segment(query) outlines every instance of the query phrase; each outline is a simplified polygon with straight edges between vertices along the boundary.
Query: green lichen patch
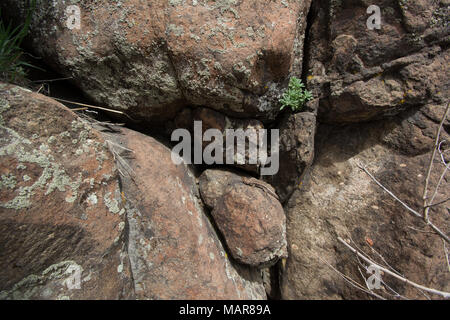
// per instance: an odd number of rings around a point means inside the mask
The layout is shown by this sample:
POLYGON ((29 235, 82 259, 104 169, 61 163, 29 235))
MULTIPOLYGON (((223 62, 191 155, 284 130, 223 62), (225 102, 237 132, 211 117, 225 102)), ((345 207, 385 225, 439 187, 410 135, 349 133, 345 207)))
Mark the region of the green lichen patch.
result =
POLYGON ((7 111, 10 107, 10 105, 8 101, 7 100, 0 97, 0 126, 4 125, 4 121, 2 115, 3 112, 7 111))
POLYGON ((73 281, 74 271, 78 272, 80 277, 84 269, 74 261, 63 261, 52 265, 47 268, 39 275, 31 274, 14 285, 11 290, 3 291, 0 292, 0 300, 5 300, 9 299, 18 300, 26 300, 39 297, 40 298, 49 298, 54 292, 49 284, 51 281, 52 285, 60 290, 63 289, 69 289, 66 284, 70 281, 73 281))
MULTIPOLYGON (((97 170, 101 170, 103 162, 108 159, 107 150, 103 143, 92 139, 91 127, 80 119, 76 119, 71 122, 69 131, 64 131, 53 134, 44 140, 40 134, 25 131, 20 133, 11 128, 4 122, 0 123, 0 130, 2 134, 0 141, 0 157, 7 156, 15 158, 18 163, 15 169, 23 171, 18 178, 12 175, 2 175, 0 181, 0 189, 7 188, 14 191, 14 198, 4 202, 0 202, 0 207, 18 210, 32 207, 32 198, 38 193, 48 196, 57 191, 65 193, 65 201, 73 204, 79 195, 79 190, 82 184, 82 172, 69 173, 64 161, 71 161, 69 157, 80 157, 86 154, 96 158, 98 165, 97 170), (18 179, 29 183, 25 186, 17 183, 18 179), (33 175, 26 172, 27 168, 34 170, 33 175), (61 156, 56 153, 70 152, 61 156), (23 135, 31 136, 30 140, 23 135), (72 140, 77 140, 74 146, 72 140)), ((0 114, 10 108, 10 102, 2 98, 0 102, 0 114)))
POLYGON ((16 177, 12 174, 10 173, 8 174, 4 174, 0 176, 0 190, 3 189, 14 189, 17 183, 16 177))
POLYGON ((105 194, 103 200, 110 212, 116 214, 120 212, 119 203, 119 201, 115 198, 117 197, 111 197, 113 193, 109 192, 105 194))
MULTIPOLYGON (((10 129, 9 131, 11 133, 9 143, 5 146, 0 147, 0 156, 5 155, 16 157, 20 165, 24 166, 31 163, 39 166, 42 170, 40 175, 32 185, 28 186, 19 186, 16 191, 17 195, 16 197, 4 203, 0 201, 0 207, 19 210, 30 207, 32 203, 31 199, 36 191, 46 189, 45 195, 50 195, 55 189, 65 193, 67 186, 72 191, 71 196, 65 200, 72 203, 77 197, 77 191, 81 183, 81 174, 74 180, 69 176, 51 154, 42 152, 41 148, 35 149, 31 146, 28 140, 20 136, 15 132, 10 129)), ((5 179, 5 184, 7 180, 9 188, 14 188, 15 186, 10 179, 5 179)))

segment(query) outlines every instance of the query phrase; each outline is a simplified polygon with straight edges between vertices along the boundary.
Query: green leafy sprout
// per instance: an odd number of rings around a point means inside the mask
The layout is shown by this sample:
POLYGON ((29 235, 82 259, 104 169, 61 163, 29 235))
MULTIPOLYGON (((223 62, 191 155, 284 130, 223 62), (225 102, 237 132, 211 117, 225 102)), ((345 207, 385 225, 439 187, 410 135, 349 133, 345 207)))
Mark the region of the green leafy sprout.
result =
POLYGON ((303 84, 301 80, 295 77, 291 77, 289 83, 288 88, 285 92, 280 100, 281 104, 280 110, 282 110, 286 107, 290 107, 293 112, 298 112, 304 107, 305 103, 313 98, 312 93, 305 89, 305 85, 303 84))
POLYGON ((35 5, 36 0, 31 0, 29 9, 24 23, 14 28, 10 20, 7 26, 2 19, 0 22, 0 80, 12 82, 25 78, 26 74, 25 67, 38 68, 25 62, 22 58, 23 54, 23 50, 21 49, 21 45, 24 39, 27 35, 35 5))

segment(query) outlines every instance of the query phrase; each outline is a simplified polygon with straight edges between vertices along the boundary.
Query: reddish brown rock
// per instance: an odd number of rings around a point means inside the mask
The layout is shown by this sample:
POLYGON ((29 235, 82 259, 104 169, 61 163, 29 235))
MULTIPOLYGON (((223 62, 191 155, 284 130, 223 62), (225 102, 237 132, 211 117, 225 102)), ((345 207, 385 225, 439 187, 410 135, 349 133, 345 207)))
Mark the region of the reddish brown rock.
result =
MULTIPOLYGON (((182 105, 197 105, 206 106, 232 114, 273 118, 278 112, 277 100, 282 84, 293 65, 301 65, 304 30, 310 1, 275 1, 263 2, 259 0, 239 1, 235 0, 217 1, 181 1, 175 0, 139 1, 135 0, 119 3, 103 0, 92 2, 78 2, 81 14, 80 29, 68 29, 67 23, 70 13, 66 13, 67 5, 63 2, 41 2, 35 10, 31 32, 32 46, 35 52, 64 75, 72 77, 74 82, 91 98, 99 104, 127 112, 132 117, 151 121, 171 118, 182 105)), ((2 11, 22 22, 25 15, 24 5, 27 1, 2 1, 2 11)))
POLYGON ((215 207, 217 202, 225 193, 228 187, 236 183, 242 183, 242 176, 234 173, 228 170, 222 169, 210 169, 203 172, 199 179, 199 188, 203 202, 211 209, 215 207))
POLYGON ((272 187, 266 183, 254 178, 241 177, 231 172, 220 170, 206 170, 200 178, 200 190, 205 203, 212 208, 212 215, 218 228, 222 233, 229 249, 235 259, 240 262, 252 266, 263 267, 274 264, 280 258, 286 257, 285 218, 283 209, 272 187))
MULTIPOLYGON (((129 226, 129 251, 137 299, 265 299, 266 296, 260 273, 245 266, 234 265, 229 259, 211 224, 203 211, 194 177, 186 165, 174 165, 171 159, 171 151, 166 147, 152 138, 130 130, 122 129, 120 134, 113 137, 117 144, 132 151, 121 162, 120 168, 124 175, 122 180, 124 193, 127 203, 129 226), (122 165, 125 160, 129 165, 122 165)), ((116 148, 118 155, 126 149, 116 148)))
POLYGON ((18 87, 0 83, 0 299, 128 299, 133 297, 133 287, 125 239, 126 223, 126 214, 121 200, 118 176, 113 157, 100 134, 62 105, 49 98, 18 87))
POLYGON ((365 24, 369 16, 366 11, 370 4, 365 1, 330 1, 325 4, 318 0, 311 8, 311 27, 308 40, 308 86, 320 100, 319 107, 319 117, 322 122, 335 123, 346 123, 370 120, 397 114, 403 110, 428 104, 442 104, 448 101, 449 95, 447 76, 449 69, 448 36, 448 2, 427 0, 415 1, 395 1, 383 0, 376 3, 381 9, 381 29, 369 30, 365 24))

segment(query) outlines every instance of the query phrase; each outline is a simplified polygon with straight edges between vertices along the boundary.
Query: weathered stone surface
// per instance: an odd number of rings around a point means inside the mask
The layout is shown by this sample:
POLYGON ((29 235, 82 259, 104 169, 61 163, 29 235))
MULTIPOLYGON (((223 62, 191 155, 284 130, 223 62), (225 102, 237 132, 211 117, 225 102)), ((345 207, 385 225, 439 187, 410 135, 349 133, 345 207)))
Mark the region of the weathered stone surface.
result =
MULTIPOLYGON (((152 138, 127 129, 122 129, 120 134, 113 137, 116 143, 133 151, 120 162, 126 161, 129 166, 125 165, 119 167, 124 174, 122 182, 127 205, 130 230, 129 239, 129 251, 137 299, 265 299, 266 296, 260 273, 256 270, 243 266, 234 265, 229 259, 202 207, 194 177, 186 165, 176 165, 172 163, 170 150, 152 138)), ((118 154, 125 149, 116 147, 118 154)))
MULTIPOLYGON (((206 106, 232 114, 255 116, 266 118, 274 117, 278 111, 277 100, 282 83, 288 75, 292 65, 301 65, 304 30, 310 1, 286 1, 282 0, 263 2, 256 0, 185 1, 171 0, 114 2, 104 0, 76 2, 81 12, 81 29, 71 29, 66 26, 70 13, 66 13, 67 3, 56 1, 40 1, 34 14, 31 34, 32 46, 36 53, 65 75, 73 77, 73 81, 98 104, 125 111, 131 116, 145 120, 166 119, 174 116, 179 107, 189 104, 206 106)), ((3 11, 22 22, 24 17, 24 5, 27 1, 2 1, 3 11)))
POLYGON ((312 163, 314 158, 314 141, 316 130, 316 116, 310 112, 302 112, 300 113, 286 115, 281 122, 280 129, 280 161, 279 170, 275 175, 269 176, 264 176, 264 180, 272 185, 276 190, 281 202, 284 203, 292 193, 300 184, 303 176, 312 163))
MULTIPOLYGON (((212 129, 218 130, 217 135, 220 140, 219 142, 222 146, 221 150, 223 157, 218 156, 217 158, 222 164, 231 165, 253 173, 258 173, 262 164, 258 155, 258 151, 266 151, 267 147, 259 143, 259 138, 263 133, 264 126, 261 121, 253 119, 242 119, 230 117, 208 108, 199 107, 192 110, 189 108, 182 110, 175 119, 174 123, 169 125, 168 129, 170 133, 176 128, 181 128, 189 130, 193 139, 197 139, 195 135, 194 126, 194 122, 201 122, 201 135, 198 139, 203 139, 207 130, 212 129), (232 155, 232 161, 227 163, 227 151, 232 155), (230 136, 226 137, 228 128, 235 131, 229 132, 230 136), (245 147, 241 151, 240 146, 241 146, 245 147), (235 148, 236 144, 240 147, 235 148)), ((211 142, 217 142, 214 137, 209 141, 203 140, 199 143, 202 145, 202 153, 210 145, 209 152, 211 149, 211 142)), ((195 161, 192 157, 191 162, 195 161)), ((203 159, 204 164, 206 159, 203 159)))
POLYGON ((211 209, 215 207, 217 202, 225 193, 228 187, 236 183, 242 183, 242 177, 228 170, 222 169, 210 169, 204 171, 201 175, 199 179, 199 187, 201 196, 204 203, 211 209))
POLYGON ((280 258, 286 257, 286 248, 285 215, 273 188, 268 184, 255 178, 241 177, 231 172, 223 170, 206 170, 200 178, 200 188, 202 197, 207 205, 212 208, 212 215, 218 228, 222 233, 233 256, 239 262, 253 266, 264 267, 275 263, 280 258))
POLYGON ((395 114, 408 108, 429 104, 441 104, 448 101, 449 95, 447 76, 449 72, 449 64, 448 44, 450 32, 448 26, 448 1, 392 1, 384 0, 376 3, 381 9, 381 30, 367 30, 366 21, 369 17, 365 10, 372 4, 366 1, 316 1, 311 8, 313 18, 308 40, 308 86, 320 100, 319 115, 322 122, 335 123, 364 121, 395 114))
MULTIPOLYGON (((381 259, 374 253, 373 248, 382 255, 388 264, 414 282, 440 290, 449 291, 450 280, 443 249, 442 239, 425 227, 422 220, 413 216, 379 187, 357 165, 362 164, 385 186, 416 210, 420 208, 425 177, 438 120, 442 116, 445 106, 429 106, 418 111, 412 110, 392 119, 358 125, 339 127, 320 126, 316 143, 317 155, 308 180, 294 193, 286 206, 289 257, 281 276, 281 292, 284 299, 342 299, 368 298, 368 296, 344 281, 340 275, 329 267, 327 263, 346 275, 363 284, 355 256, 337 241, 337 237, 353 240, 355 245, 381 263, 381 259)), ((432 209, 431 220, 449 234, 448 203, 432 209)), ((412 298, 425 299, 423 294, 385 275, 382 278, 400 294, 412 298)), ((448 198, 449 181, 445 178, 435 201, 439 201, 448 198)), ((444 166, 436 161, 431 178, 431 186, 435 186, 444 166)), ((449 141, 448 122, 441 139, 449 141)), ((384 295, 387 291, 375 290, 379 294, 384 295)))
POLYGON ((126 299, 134 297, 125 239, 126 215, 120 196, 119 181, 113 158, 100 134, 62 105, 49 98, 18 87, 0 83, 0 299, 126 299))

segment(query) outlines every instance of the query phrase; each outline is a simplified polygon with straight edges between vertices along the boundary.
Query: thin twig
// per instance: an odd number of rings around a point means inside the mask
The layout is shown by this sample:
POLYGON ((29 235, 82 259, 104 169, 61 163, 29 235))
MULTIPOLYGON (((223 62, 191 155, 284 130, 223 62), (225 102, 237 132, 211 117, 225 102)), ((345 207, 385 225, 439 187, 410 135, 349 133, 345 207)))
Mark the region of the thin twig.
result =
POLYGON ((426 209, 432 207, 429 204, 434 202, 434 200, 436 196, 440 186, 444 178, 446 173, 449 168, 449 165, 446 165, 440 177, 436 186, 433 194, 430 201, 428 203, 426 207, 425 207, 426 209))
POLYGON ((447 265, 449 271, 450 273, 450 263, 449 259, 448 252, 445 241, 443 241, 444 251, 446 259, 447 265))
POLYGON ((387 267, 388 267, 394 272, 401 276, 403 276, 403 274, 402 274, 390 265, 386 260, 381 254, 382 253, 380 253, 372 247, 370 247, 372 251, 380 257, 387 267))
POLYGON ((448 198, 446 199, 441 201, 433 204, 430 204, 426 207, 431 207, 439 205, 449 201, 450 199, 450 198, 448 198))
MULTIPOLYGON (((121 132, 113 128, 117 126, 122 127, 126 124, 122 123, 112 123, 108 121, 100 121, 84 113, 79 113, 80 117, 84 120, 88 122, 92 125, 93 124, 103 128, 105 128, 111 131, 112 132, 118 133, 121 132)), ((97 111, 91 110, 83 110, 90 113, 97 113, 97 111)), ((108 135, 102 130, 104 129, 97 129, 102 132, 103 135, 108 135)), ((76 109, 71 109, 72 111, 76 111, 76 109)))
POLYGON ((425 233, 433 234, 436 232, 432 231, 428 231, 415 228, 411 226, 408 226, 408 228, 414 230, 418 232, 425 233))
POLYGON ((441 291, 423 286, 418 284, 403 277, 393 272, 392 272, 388 269, 381 266, 365 256, 351 246, 345 241, 342 238, 338 237, 338 240, 343 244, 351 251, 366 262, 372 265, 373 265, 380 270, 401 281, 424 291, 438 295, 442 296, 445 298, 450 298, 450 293, 448 292, 441 291))
POLYGON ((444 153, 449 151, 450 149, 442 151, 441 148, 442 148, 442 144, 446 142, 446 140, 444 140, 440 142, 438 147, 438 151, 441 157, 441 159, 442 163, 446 166, 448 165, 446 161, 445 162, 444 153))
MULTIPOLYGON (((433 164, 436 153, 439 147, 439 143, 441 131, 444 123, 447 117, 448 113, 450 109, 450 102, 448 102, 447 105, 446 109, 440 123, 436 133, 435 143, 433 149, 428 168, 427 176, 426 176, 423 194, 422 200, 423 198, 423 218, 427 223, 429 219, 429 211, 430 209, 427 197, 428 191, 429 180, 430 180, 433 164)), ((445 170, 444 173, 445 175, 445 170)))
MULTIPOLYGON (((379 279, 381 284, 383 284, 384 289, 384 293, 391 296, 395 298, 400 298, 405 300, 409 300, 408 298, 401 295, 397 292, 391 287, 382 279, 379 279), (388 292, 387 292, 386 288, 387 289, 394 293, 393 294, 388 292)), ((366 272, 367 274, 368 270, 368 267, 366 266, 361 262, 360 263, 359 257, 357 257, 359 266, 358 265, 358 269, 362 278, 363 278, 368 288, 369 288, 368 282, 366 278, 364 276, 360 268, 360 265, 366 272)))
POLYGON ((72 79, 72 77, 68 77, 64 78, 58 78, 54 79, 42 80, 35 80, 31 82, 35 83, 42 83, 51 82, 60 81, 72 79))
POLYGON ((130 116, 123 112, 118 110, 109 109, 104 107, 95 106, 87 104, 76 102, 71 101, 58 98, 54 97, 51 97, 51 98, 56 100, 62 102, 68 103, 81 106, 84 107, 96 109, 100 110, 114 113, 123 115, 133 121, 137 121, 136 120, 130 117, 130 116))
MULTIPOLYGON (((384 186, 362 165, 358 163, 358 167, 362 170, 379 186, 386 192, 394 199, 397 201, 410 212, 419 218, 423 218, 423 216, 415 210, 410 207, 384 186)), ((429 226, 440 236, 445 240, 450 243, 450 238, 430 221, 429 220, 424 222, 429 226)))
POLYGON ((329 267, 345 280, 348 283, 352 286, 366 293, 367 294, 371 295, 378 299, 382 300, 386 300, 385 298, 377 294, 370 290, 368 290, 356 281, 342 273, 325 260, 320 257, 321 256, 316 255, 317 258, 329 267))
MULTIPOLYGON (((381 282, 384 286, 386 288, 394 293, 395 294, 389 294, 397 298, 401 298, 406 300, 410 300, 406 297, 401 295, 397 292, 391 287, 382 279, 380 279, 381 282)), ((387 263, 383 256, 379 253, 372 247, 371 248, 372 250, 380 256, 383 261, 393 272, 397 273, 400 277, 405 277, 403 274, 396 270, 387 263)), ((422 293, 428 300, 432 300, 430 298, 423 290, 417 289, 420 293, 422 293)), ((356 255, 358 262, 361 266, 366 267, 360 262, 360 258, 356 255)), ((359 252, 363 252, 358 248, 355 243, 355 247, 359 252)), ((373 259, 368 255, 366 254, 368 258, 373 259)), ((381 271, 380 272, 381 274, 385 274, 381 271)), ((390 293, 385 292, 388 294, 390 293)))
POLYGON ((385 187, 361 164, 358 164, 358 167, 362 170, 379 186, 386 192, 403 206, 409 211, 419 218, 422 218, 422 215, 415 210, 410 207, 389 190, 385 187))

